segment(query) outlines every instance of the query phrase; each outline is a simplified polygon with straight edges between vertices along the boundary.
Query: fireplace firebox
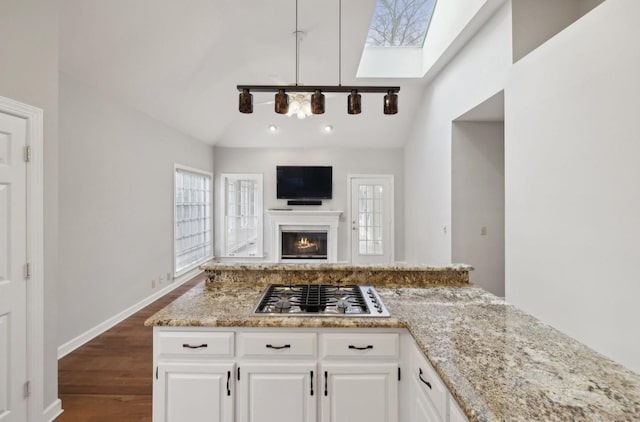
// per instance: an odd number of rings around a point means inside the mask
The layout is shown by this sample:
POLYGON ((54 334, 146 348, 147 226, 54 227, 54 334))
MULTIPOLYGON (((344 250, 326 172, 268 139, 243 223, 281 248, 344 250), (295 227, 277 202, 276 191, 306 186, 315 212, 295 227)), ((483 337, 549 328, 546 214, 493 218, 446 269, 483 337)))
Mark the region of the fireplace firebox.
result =
POLYGON ((301 231, 282 231, 281 246, 282 247, 281 254, 281 259, 319 259, 327 260, 328 256, 327 251, 327 241, 328 235, 327 231, 318 231, 305 230, 301 231))

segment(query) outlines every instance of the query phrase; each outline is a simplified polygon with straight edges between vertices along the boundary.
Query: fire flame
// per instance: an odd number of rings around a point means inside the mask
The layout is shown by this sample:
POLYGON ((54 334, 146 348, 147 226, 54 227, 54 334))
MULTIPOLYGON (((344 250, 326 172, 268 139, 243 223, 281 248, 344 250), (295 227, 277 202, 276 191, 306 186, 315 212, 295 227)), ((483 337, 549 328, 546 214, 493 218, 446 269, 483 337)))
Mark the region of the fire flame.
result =
POLYGON ((297 248, 300 249, 307 249, 314 248, 318 251, 318 246, 317 242, 316 242, 309 241, 309 239, 305 237, 301 237, 296 243, 297 248))

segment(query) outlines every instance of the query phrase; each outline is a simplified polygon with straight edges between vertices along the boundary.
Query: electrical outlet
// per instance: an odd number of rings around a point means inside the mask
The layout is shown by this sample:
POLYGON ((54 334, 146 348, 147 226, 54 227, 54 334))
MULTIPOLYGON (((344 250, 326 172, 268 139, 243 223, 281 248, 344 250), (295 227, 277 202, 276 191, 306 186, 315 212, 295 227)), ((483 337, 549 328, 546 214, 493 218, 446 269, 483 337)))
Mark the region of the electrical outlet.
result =
POLYGON ((151 281, 151 286, 152 288, 156 288, 156 281, 157 280, 153 279, 151 281))
POLYGON ((482 236, 486 236, 487 234, 487 226, 481 226, 480 229, 480 235, 482 236))
POLYGON ((159 285, 162 285, 163 283, 163 276, 161 275, 160 274, 158 278, 159 282, 159 285))
POLYGON ((171 273, 169 272, 166 273, 166 278, 167 282, 173 282, 173 278, 171 277, 171 273))

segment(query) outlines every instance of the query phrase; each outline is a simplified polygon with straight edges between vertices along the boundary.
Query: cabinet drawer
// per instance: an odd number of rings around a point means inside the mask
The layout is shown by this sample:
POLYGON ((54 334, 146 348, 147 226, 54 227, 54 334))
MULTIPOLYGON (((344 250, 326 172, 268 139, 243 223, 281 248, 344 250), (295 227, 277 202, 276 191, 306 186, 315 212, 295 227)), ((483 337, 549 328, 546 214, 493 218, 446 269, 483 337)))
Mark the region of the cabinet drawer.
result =
POLYGON ((394 333, 372 334, 368 334, 360 333, 356 334, 343 333, 327 334, 322 336, 321 345, 321 358, 347 358, 351 357, 356 358, 367 357, 390 358, 397 358, 399 351, 399 335, 394 333))
POLYGON ((269 357, 270 358, 285 357, 289 358, 294 357, 314 358, 316 354, 316 333, 282 333, 273 332, 269 333, 238 333, 238 357, 251 358, 269 357))
POLYGON ((416 344, 414 352, 411 377, 415 379, 418 390, 416 394, 426 396, 430 401, 435 409, 443 420, 446 415, 448 391, 439 377, 431 365, 424 356, 416 344))
POLYGON ((157 339, 158 353, 161 355, 181 355, 227 357, 233 357, 234 353, 234 333, 230 332, 159 332, 157 339))

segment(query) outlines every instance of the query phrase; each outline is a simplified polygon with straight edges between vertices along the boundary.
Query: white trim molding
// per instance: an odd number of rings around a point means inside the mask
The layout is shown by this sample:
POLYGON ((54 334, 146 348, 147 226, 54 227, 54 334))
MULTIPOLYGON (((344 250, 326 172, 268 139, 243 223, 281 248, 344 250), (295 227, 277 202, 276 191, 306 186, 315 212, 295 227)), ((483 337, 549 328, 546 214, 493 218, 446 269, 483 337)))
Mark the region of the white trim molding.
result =
POLYGON ((163 296, 175 289, 186 282, 200 275, 203 271, 198 268, 195 268, 176 278, 167 286, 126 309, 81 334, 58 347, 58 359, 62 358, 106 331, 153 302, 163 296))
POLYGON ((58 418, 63 412, 61 399, 55 399, 43 412, 43 421, 47 422, 51 422, 58 418))
POLYGON ((43 110, 5 97, 0 97, 0 112, 16 116, 26 120, 27 128, 27 144, 31 149, 31 159, 27 168, 27 200, 29 204, 27 211, 27 258, 31 266, 31 278, 28 284, 27 305, 27 333, 28 349, 27 358, 28 374, 31 384, 31 394, 28 405, 28 422, 39 420, 44 408, 43 400, 44 392, 44 276, 44 200, 43 181, 44 175, 43 161, 44 149, 43 110))

